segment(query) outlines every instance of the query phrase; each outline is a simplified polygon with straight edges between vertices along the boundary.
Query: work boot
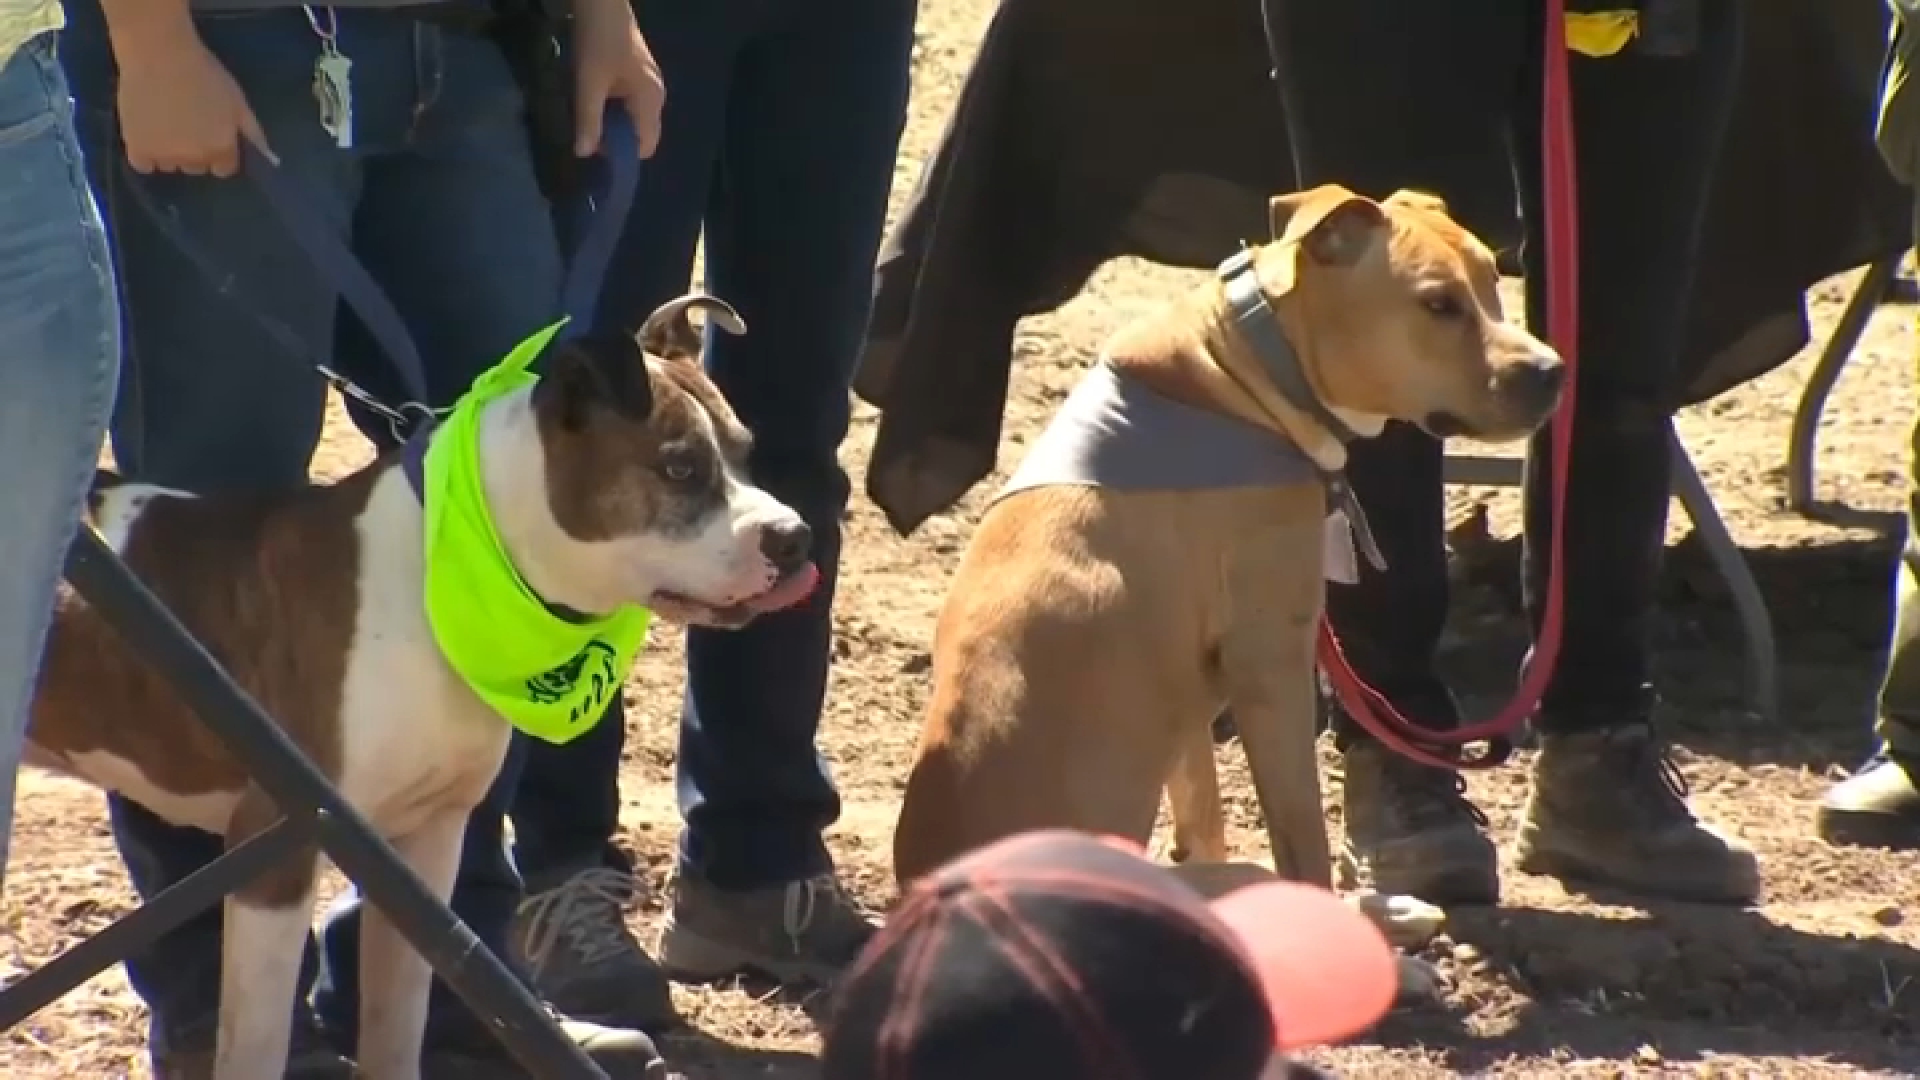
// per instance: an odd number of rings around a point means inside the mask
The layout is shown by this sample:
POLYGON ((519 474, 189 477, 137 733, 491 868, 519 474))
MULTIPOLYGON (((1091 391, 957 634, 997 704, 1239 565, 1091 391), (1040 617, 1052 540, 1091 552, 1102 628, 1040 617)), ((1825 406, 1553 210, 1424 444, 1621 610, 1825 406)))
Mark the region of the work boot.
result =
MULTIPOLYGON (((302 1007, 295 1013, 284 1080, 355 1080, 355 1063, 335 1051, 324 1035, 312 1010, 302 1007)), ((217 1024, 210 1023, 204 1028, 169 1041, 170 1045, 153 1056, 152 1067, 155 1080, 213 1080, 217 1024)))
MULTIPOLYGON (((651 1038, 639 1030, 610 1027, 569 1018, 556 1012, 552 1014, 565 1034, 612 1080, 671 1080, 672 1074, 651 1038)), ((420 1080, 534 1080, 533 1076, 520 1066, 491 1033, 477 1027, 452 1039, 430 1039, 422 1055, 420 1080)))
POLYGON ((680 877, 660 945, 660 962, 668 974, 681 981, 702 982, 748 972, 788 986, 829 987, 876 931, 876 926, 831 873, 784 885, 744 891, 726 891, 690 877, 680 877))
POLYGON ((629 930, 623 915, 639 894, 640 884, 630 873, 596 865, 564 877, 555 886, 530 894, 516 913, 511 938, 540 996, 568 1017, 621 1028, 663 1033, 679 1024, 666 977, 629 930))
POLYGON ((1405 758, 1374 740, 1358 739, 1344 751, 1345 856, 1369 877, 1376 892, 1392 895, 1410 895, 1439 906, 1497 903, 1500 892, 1495 848, 1484 832, 1486 819, 1466 797, 1464 780, 1457 772, 1425 766, 1405 758))
POLYGON ((1817 814, 1820 835, 1830 843, 1901 850, 1920 850, 1920 779, 1920 767, 1899 761, 1883 751, 1850 777, 1828 789, 1817 814))
POLYGON ((1648 723, 1633 723, 1598 731, 1557 735, 1543 732, 1533 768, 1533 785, 1518 833, 1518 864, 1524 872, 1588 881, 1664 898, 1707 903, 1751 904, 1759 898, 1760 882, 1756 856, 1750 848, 1697 821, 1686 803, 1686 781, 1648 723))

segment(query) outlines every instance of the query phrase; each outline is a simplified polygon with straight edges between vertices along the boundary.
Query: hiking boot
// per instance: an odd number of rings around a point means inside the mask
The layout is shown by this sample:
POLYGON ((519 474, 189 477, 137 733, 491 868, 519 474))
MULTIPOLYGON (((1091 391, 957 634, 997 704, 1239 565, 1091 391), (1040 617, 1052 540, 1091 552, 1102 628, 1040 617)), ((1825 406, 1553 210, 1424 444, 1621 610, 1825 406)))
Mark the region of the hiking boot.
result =
POLYGON ((1760 881, 1756 856, 1750 848, 1697 821, 1686 803, 1686 781, 1648 724, 1635 723, 1600 731, 1561 735, 1543 734, 1533 769, 1533 783, 1518 834, 1518 865, 1525 872, 1611 885, 1652 896, 1705 903, 1751 904, 1759 897, 1760 881))
POLYGON ((1882 752, 1847 779, 1829 788, 1818 811, 1819 834, 1829 843, 1902 850, 1920 850, 1920 778, 1920 768, 1896 760, 1882 752))
MULTIPOLYGON (((354 1080, 356 1073, 353 1061, 336 1052, 325 1037, 315 1016, 309 1009, 302 1008, 295 1014, 284 1080, 354 1080)), ((155 1080, 213 1080, 217 1026, 210 1023, 206 1028, 175 1038, 165 1050, 155 1054, 152 1067, 155 1080)))
POLYGON ((692 982, 708 981, 746 972, 771 979, 783 985, 829 986, 876 932, 875 925, 831 873, 781 886, 742 891, 727 891, 685 876, 679 879, 660 945, 661 966, 675 979, 692 982))
POLYGON ((629 930, 623 914, 639 894, 639 882, 629 873, 597 865, 570 875, 553 887, 530 895, 521 905, 512 924, 512 940, 540 996, 567 1016, 623 1029, 663 1032, 679 1024, 665 976, 629 930))
POLYGON ((1345 859, 1370 877, 1374 890, 1387 895, 1410 895, 1439 906, 1497 903, 1499 893, 1496 850, 1484 831, 1486 819, 1465 796, 1465 780, 1455 771, 1430 767, 1408 760, 1374 740, 1358 740, 1344 750, 1345 859))
MULTIPOLYGON (((672 1074, 651 1038, 639 1030, 612 1027, 576 1020, 552 1011, 564 1034, 613 1080, 671 1080, 672 1074)), ((533 1080, 532 1076, 514 1060, 501 1043, 484 1030, 476 1028, 471 1034, 455 1039, 431 1039, 422 1054, 420 1080, 533 1080)))

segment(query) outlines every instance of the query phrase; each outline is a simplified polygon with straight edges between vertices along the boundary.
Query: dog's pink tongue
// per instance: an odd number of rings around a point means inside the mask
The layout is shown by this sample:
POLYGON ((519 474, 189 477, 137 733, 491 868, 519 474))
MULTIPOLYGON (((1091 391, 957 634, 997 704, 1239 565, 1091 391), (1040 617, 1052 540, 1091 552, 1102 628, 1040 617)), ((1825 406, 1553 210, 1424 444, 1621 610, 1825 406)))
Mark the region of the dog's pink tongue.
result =
POLYGON ((744 605, 756 615, 780 610, 794 606, 806 600, 818 586, 820 576, 817 567, 810 562, 800 571, 793 574, 766 592, 747 601, 744 605))

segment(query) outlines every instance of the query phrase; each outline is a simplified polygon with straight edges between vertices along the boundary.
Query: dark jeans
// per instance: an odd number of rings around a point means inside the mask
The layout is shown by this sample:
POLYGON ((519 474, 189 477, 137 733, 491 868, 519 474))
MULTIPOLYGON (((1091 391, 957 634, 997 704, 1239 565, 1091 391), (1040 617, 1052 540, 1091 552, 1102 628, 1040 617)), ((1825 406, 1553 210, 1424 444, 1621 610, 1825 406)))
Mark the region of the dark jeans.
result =
MULTIPOLYGON (((1650 690, 1649 637, 1670 492, 1670 410, 1706 193, 1729 116, 1739 53, 1738 3, 1706 0, 1702 47, 1686 59, 1570 57, 1579 160, 1580 322, 1578 397, 1567 509, 1564 644, 1537 723, 1546 731, 1577 730, 1645 717, 1650 690)), ((1335 181, 1376 197, 1407 187, 1429 190, 1460 205, 1485 205, 1465 194, 1474 153, 1505 148, 1510 154, 1525 222, 1529 325, 1544 336, 1545 257, 1540 172, 1542 5, 1511 0, 1340 0, 1263 0, 1302 186, 1335 181)), ((1349 470, 1391 570, 1329 591, 1328 610, 1357 672, 1420 722, 1452 727, 1460 717, 1433 664, 1449 601, 1443 538, 1442 444, 1407 425, 1393 424, 1382 436, 1355 446, 1349 470)), ((1551 445, 1545 432, 1530 445, 1525 490, 1527 604, 1536 628, 1544 605, 1549 556, 1551 445)), ((1340 717, 1343 738, 1358 734, 1340 717)))
MULTIPOLYGON (((558 306, 559 254, 546 204, 535 186, 521 120, 521 98, 498 51, 488 42, 386 12, 340 10, 340 46, 353 60, 357 150, 339 151, 319 125, 310 85, 319 43, 299 8, 202 19, 202 37, 243 88, 281 162, 317 200, 311 209, 339 229, 406 318, 428 363, 429 397, 444 404, 529 332, 551 320, 558 306)), ((390 400, 404 399, 385 357, 353 319, 336 320, 337 298, 248 181, 176 176, 133 177, 124 167, 114 122, 114 68, 97 0, 70 0, 63 48, 89 164, 118 259, 124 315, 125 378, 112 434, 118 463, 133 478, 200 491, 289 487, 303 482, 324 419, 324 386, 302 357, 289 355, 262 332, 247 306, 273 314, 363 386, 390 400), (132 200, 128 183, 139 182, 213 263, 232 272, 236 295, 223 297, 132 200)), ((184 925, 126 963, 131 981, 153 1012, 155 1050, 183 1040, 210 1040, 218 1002, 221 918, 217 907, 184 925)), ((474 818, 452 907, 499 953, 520 889, 502 838, 501 798, 474 818)), ((220 854, 219 837, 170 826, 135 805, 114 798, 111 808, 116 837, 138 892, 149 898, 220 854)), ((351 967, 357 907, 349 896, 325 931, 329 955, 351 967)), ((350 980, 321 1002, 350 1038, 357 1007, 350 980)), ((443 1019, 452 997, 436 983, 436 1029, 470 1019, 464 1008, 443 1019)), ((386 437, 384 424, 363 425, 370 435, 386 437)))
MULTIPOLYGON (((811 526, 823 584, 807 603, 734 632, 697 630, 688 633, 688 678, 678 757, 683 870, 722 888, 753 888, 796 880, 831 868, 821 833, 839 815, 839 799, 814 744, 827 681, 833 597, 849 483, 836 460, 850 417, 849 387, 869 315, 873 271, 908 93, 915 0, 848 0, 822 5, 768 3, 761 0, 650 0, 637 11, 669 88, 660 153, 643 167, 639 195, 600 304, 602 324, 634 329, 657 304, 685 290, 703 222, 708 289, 737 307, 749 328, 745 337, 709 336, 707 368, 756 438, 751 467, 759 484, 797 509, 811 526)), ((589 735, 562 747, 533 744, 513 814, 519 863, 535 887, 555 873, 602 859, 617 825, 619 764, 625 729, 617 711, 589 735)))

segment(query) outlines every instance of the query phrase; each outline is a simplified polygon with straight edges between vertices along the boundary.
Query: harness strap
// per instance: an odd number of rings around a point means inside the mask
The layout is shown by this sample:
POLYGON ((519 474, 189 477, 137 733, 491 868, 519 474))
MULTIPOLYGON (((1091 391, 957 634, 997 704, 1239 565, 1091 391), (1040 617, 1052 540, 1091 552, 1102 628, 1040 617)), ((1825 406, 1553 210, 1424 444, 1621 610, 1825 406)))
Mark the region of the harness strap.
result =
POLYGON ((424 504, 425 500, 425 457, 432 438, 439 425, 438 417, 430 417, 409 436, 400 449, 401 467, 416 497, 424 504))

